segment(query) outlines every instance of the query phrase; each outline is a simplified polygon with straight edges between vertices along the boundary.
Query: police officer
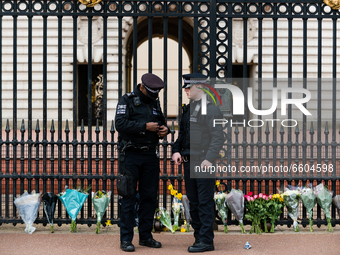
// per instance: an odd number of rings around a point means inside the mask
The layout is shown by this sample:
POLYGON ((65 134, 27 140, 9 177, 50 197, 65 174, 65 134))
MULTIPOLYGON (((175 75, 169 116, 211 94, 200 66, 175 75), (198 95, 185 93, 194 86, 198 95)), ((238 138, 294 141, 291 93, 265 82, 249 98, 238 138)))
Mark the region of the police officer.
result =
MULTIPOLYGON (((159 174, 160 170, 158 153, 156 149, 159 139, 164 137, 169 133, 169 129, 166 124, 164 116, 162 112, 158 98, 158 93, 164 86, 164 82, 157 76, 148 72, 141 77, 142 83, 138 85, 135 91, 131 93, 126 93, 119 101, 116 112, 115 123, 116 128, 119 133, 119 142, 121 147, 124 147, 125 165, 125 170, 131 174, 133 178, 133 189, 136 193, 137 188, 137 179, 139 184, 138 190, 140 196, 139 219, 139 245, 155 248, 161 248, 161 243, 153 239, 151 232, 153 227, 153 222, 155 210, 157 206, 157 194, 159 187, 159 174)), ((120 233, 121 249, 128 252, 136 250, 132 241, 134 233, 133 229, 135 225, 134 210, 135 200, 135 195, 123 197, 121 201, 120 233)))
POLYGON ((214 200, 213 200, 215 185, 215 177, 203 171, 213 165, 219 156, 219 152, 222 148, 224 141, 224 135, 222 126, 217 124, 214 128, 213 119, 223 119, 222 113, 217 106, 208 102, 206 106, 202 104, 202 97, 205 96, 204 87, 207 77, 208 76, 198 73, 191 74, 183 75, 184 83, 183 87, 190 101, 189 105, 183 106, 183 111, 178 138, 174 144, 172 151, 173 154, 172 159, 178 165, 184 162, 185 186, 188 198, 190 202, 190 211, 195 240, 194 244, 188 248, 188 252, 202 252, 214 250, 213 238, 214 238, 213 228, 214 218, 214 200), (206 114, 202 114, 202 107, 206 107, 206 114), (197 171, 197 166, 202 172, 197 171))

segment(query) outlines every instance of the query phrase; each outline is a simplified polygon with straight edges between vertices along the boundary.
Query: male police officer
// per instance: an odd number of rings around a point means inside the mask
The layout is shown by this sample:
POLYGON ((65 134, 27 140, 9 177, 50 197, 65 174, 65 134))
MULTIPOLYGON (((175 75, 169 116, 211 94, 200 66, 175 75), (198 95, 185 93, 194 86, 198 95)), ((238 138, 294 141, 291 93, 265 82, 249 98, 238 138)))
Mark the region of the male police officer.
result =
POLYGON ((202 97, 205 96, 203 89, 204 84, 208 76, 198 73, 183 75, 184 83, 183 87, 190 101, 189 105, 183 106, 183 113, 180 125, 179 135, 172 149, 173 154, 172 159, 178 165, 184 162, 185 185, 188 198, 190 202, 190 212, 192 219, 192 226, 194 230, 195 243, 187 249, 190 252, 202 252, 214 250, 213 238, 214 238, 213 228, 214 218, 214 203, 213 199, 215 186, 215 180, 214 175, 205 174, 196 171, 197 167, 203 172, 215 163, 216 160, 219 156, 219 152, 222 148, 224 141, 223 129, 221 125, 214 127, 213 120, 222 118, 222 114, 218 107, 208 102, 207 106, 202 104, 202 97), (206 107, 206 116, 201 113, 202 107, 206 107))
MULTIPOLYGON (((137 180, 139 181, 139 185, 138 189, 140 197, 139 218, 139 245, 155 248, 161 248, 161 243, 153 239, 151 233, 153 226, 154 213, 157 206, 157 195, 159 184, 159 174, 160 170, 158 153, 156 147, 160 139, 168 134, 169 130, 165 123, 165 119, 161 110, 158 98, 158 93, 164 86, 163 81, 157 76, 148 72, 141 77, 142 83, 138 84, 137 88, 134 92, 125 94, 119 101, 116 112, 115 125, 119 135, 120 146, 124 148, 125 164, 125 170, 132 174, 133 191, 137 190, 137 180)), ((134 195, 123 197, 121 203, 120 231, 121 249, 124 251, 134 251, 135 249, 132 243, 133 235, 133 229, 135 225, 134 210, 136 192, 134 195)))

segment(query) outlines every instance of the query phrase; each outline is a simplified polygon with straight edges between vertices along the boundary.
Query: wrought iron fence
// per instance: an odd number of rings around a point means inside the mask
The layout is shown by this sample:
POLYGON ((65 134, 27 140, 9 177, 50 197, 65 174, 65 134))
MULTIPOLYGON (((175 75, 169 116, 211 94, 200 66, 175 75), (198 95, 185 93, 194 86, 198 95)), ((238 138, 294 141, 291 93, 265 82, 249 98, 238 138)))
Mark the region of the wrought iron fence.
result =
MULTIPOLYGON (((227 189, 238 188, 248 191, 271 193, 287 184, 325 183, 335 194, 339 194, 339 129, 337 119, 337 22, 340 11, 331 9, 320 1, 228 1, 112 1, 104 0, 92 8, 88 8, 76 1, 38 1, 0 1, 0 123, 3 128, 0 137, 1 160, 0 169, 0 223, 21 223, 12 199, 26 190, 30 191, 59 193, 67 186, 71 187, 92 185, 92 190, 104 189, 113 191, 109 208, 105 217, 115 223, 119 223, 119 199, 116 193, 115 180, 119 171, 117 161, 117 138, 112 119, 108 114, 115 107, 109 106, 122 96, 123 92, 137 85, 137 48, 141 41, 148 39, 148 71, 152 72, 152 39, 155 31, 163 37, 163 78, 166 85, 164 92, 164 112, 167 116, 168 86, 168 38, 176 38, 178 45, 178 84, 182 83, 183 49, 187 50, 191 63, 191 70, 234 83, 236 63, 242 63, 240 88, 246 98, 250 68, 256 73, 257 109, 263 109, 262 101, 269 87, 265 78, 271 78, 271 88, 276 88, 280 83, 279 78, 288 78, 285 82, 288 87, 294 87, 294 78, 302 78, 301 87, 314 89, 315 100, 314 119, 309 119, 304 115, 300 115, 300 126, 288 127, 279 126, 276 121, 260 125, 231 125, 229 121, 226 130, 227 136, 221 164, 232 169, 219 177, 226 185, 227 189), (101 41, 103 77, 102 84, 101 119, 93 120, 92 84, 94 48, 87 46, 87 105, 87 127, 82 121, 79 127, 78 81, 79 77, 78 34, 80 17, 87 19, 87 45, 93 45, 94 40, 93 21, 100 16, 102 20, 101 41), (285 44, 278 29, 286 26, 285 44), (309 40, 308 30, 313 27, 316 34, 309 40), (308 81, 309 76, 317 79, 312 87, 308 81), (242 166, 248 166, 250 171, 238 171, 242 166), (332 168, 332 172, 322 170, 324 165, 332 168), (294 68, 301 66, 301 77, 294 68), (51 107, 49 103, 52 97, 56 106, 51 107), (319 163, 321 171, 311 171, 313 166, 316 170, 319 163), (312 44, 316 52, 308 52, 312 44), (325 100, 323 92, 331 94, 325 100), (66 45, 66 38, 70 38, 71 44, 66 45), (299 171, 301 165, 309 170, 299 171), (112 72, 111 65, 117 65, 116 69, 112 72), (36 104, 41 104, 41 115, 36 104), (134 68, 130 79, 131 63, 134 68), (50 62, 57 58, 54 67, 50 62), (252 61, 247 60, 252 52, 252 61), (56 76, 51 82, 50 75, 56 76), (287 171, 274 171, 280 168, 287 171), (256 48, 254 53, 249 47, 256 48), (158 23, 161 19, 162 28, 158 23)), ((160 143, 161 163, 159 202, 162 206, 169 208, 171 199, 166 186, 171 183, 180 191, 184 190, 183 171, 171 162, 171 147, 176 137, 176 126, 173 121, 171 134, 160 143)), ((90 196, 76 221, 82 224, 96 224, 90 196)), ((59 201, 55 224, 71 223, 59 201)), ((316 207, 314 224, 318 225, 326 223, 320 207, 316 207)), ((293 224, 284 211, 278 224, 293 224)), ((340 223, 334 206, 331 211, 333 225, 340 223)), ((301 209, 300 216, 303 225, 308 225, 305 209, 301 209)), ((41 210, 35 223, 48 223, 41 210)), ((181 86, 178 86, 178 105, 180 110, 182 94, 181 86)), ((293 119, 294 110, 288 105, 288 119, 293 119)), ((229 223, 234 225, 235 221, 229 214, 229 223)), ((271 118, 278 119, 276 110, 271 118)), ((258 117, 257 122, 265 121, 258 117)))

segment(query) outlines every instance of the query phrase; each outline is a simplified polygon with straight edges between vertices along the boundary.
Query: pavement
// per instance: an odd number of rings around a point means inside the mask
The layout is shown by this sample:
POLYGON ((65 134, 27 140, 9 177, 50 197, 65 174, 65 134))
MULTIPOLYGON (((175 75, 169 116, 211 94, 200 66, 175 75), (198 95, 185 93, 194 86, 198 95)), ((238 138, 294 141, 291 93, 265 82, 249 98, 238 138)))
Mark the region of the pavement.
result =
MULTIPOLYGON (((66 255, 103 254, 146 254, 150 255, 155 254, 184 254, 188 255, 187 249, 194 241, 192 228, 189 232, 182 233, 178 232, 172 234, 169 232, 160 232, 152 234, 155 240, 162 242, 162 248, 156 249, 146 247, 138 245, 138 234, 136 228, 133 243, 136 249, 134 253, 126 253, 120 250, 119 233, 119 227, 115 225, 107 227, 102 227, 100 234, 95 234, 95 230, 96 226, 78 225, 78 233, 69 233, 70 224, 59 227, 55 225, 55 233, 51 234, 49 226, 37 225, 33 225, 38 229, 32 234, 28 234, 24 232, 25 224, 19 224, 15 226, 11 224, 2 224, 0 227, 0 255, 23 255, 27 254, 34 255, 50 255, 68 254, 66 255)), ((326 226, 314 227, 314 232, 309 232, 309 227, 306 228, 300 227, 300 232, 294 232, 293 228, 288 228, 285 226, 277 226, 274 233, 264 233, 260 235, 252 234, 248 234, 250 226, 245 226, 246 234, 241 234, 239 226, 228 226, 228 233, 223 233, 223 226, 219 226, 219 229, 215 231, 215 236, 214 241, 215 247, 215 251, 204 253, 209 255, 218 254, 254 255, 261 254, 297 254, 301 255, 306 254, 340 254, 340 250, 338 244, 340 244, 340 226, 335 226, 333 232, 328 232, 326 226), (243 248, 248 241, 252 247, 248 250, 243 248)))

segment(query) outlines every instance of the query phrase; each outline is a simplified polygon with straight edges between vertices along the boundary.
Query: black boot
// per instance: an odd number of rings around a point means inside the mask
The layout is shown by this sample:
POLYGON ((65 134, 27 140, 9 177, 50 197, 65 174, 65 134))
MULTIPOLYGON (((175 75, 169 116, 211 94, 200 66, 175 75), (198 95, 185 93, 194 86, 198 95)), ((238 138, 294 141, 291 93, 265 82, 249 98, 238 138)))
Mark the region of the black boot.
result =
POLYGON ((133 244, 129 241, 121 241, 121 245, 120 246, 121 250, 122 250, 126 252, 131 252, 135 251, 135 248, 133 244))
POLYGON ((214 249, 214 245, 205 244, 201 242, 196 244, 192 246, 191 245, 188 249, 188 252, 198 252, 213 251, 214 249))
POLYGON ((160 242, 157 241, 152 238, 151 238, 147 240, 141 240, 139 241, 139 245, 143 246, 147 246, 153 248, 161 248, 161 246, 162 246, 160 242))

